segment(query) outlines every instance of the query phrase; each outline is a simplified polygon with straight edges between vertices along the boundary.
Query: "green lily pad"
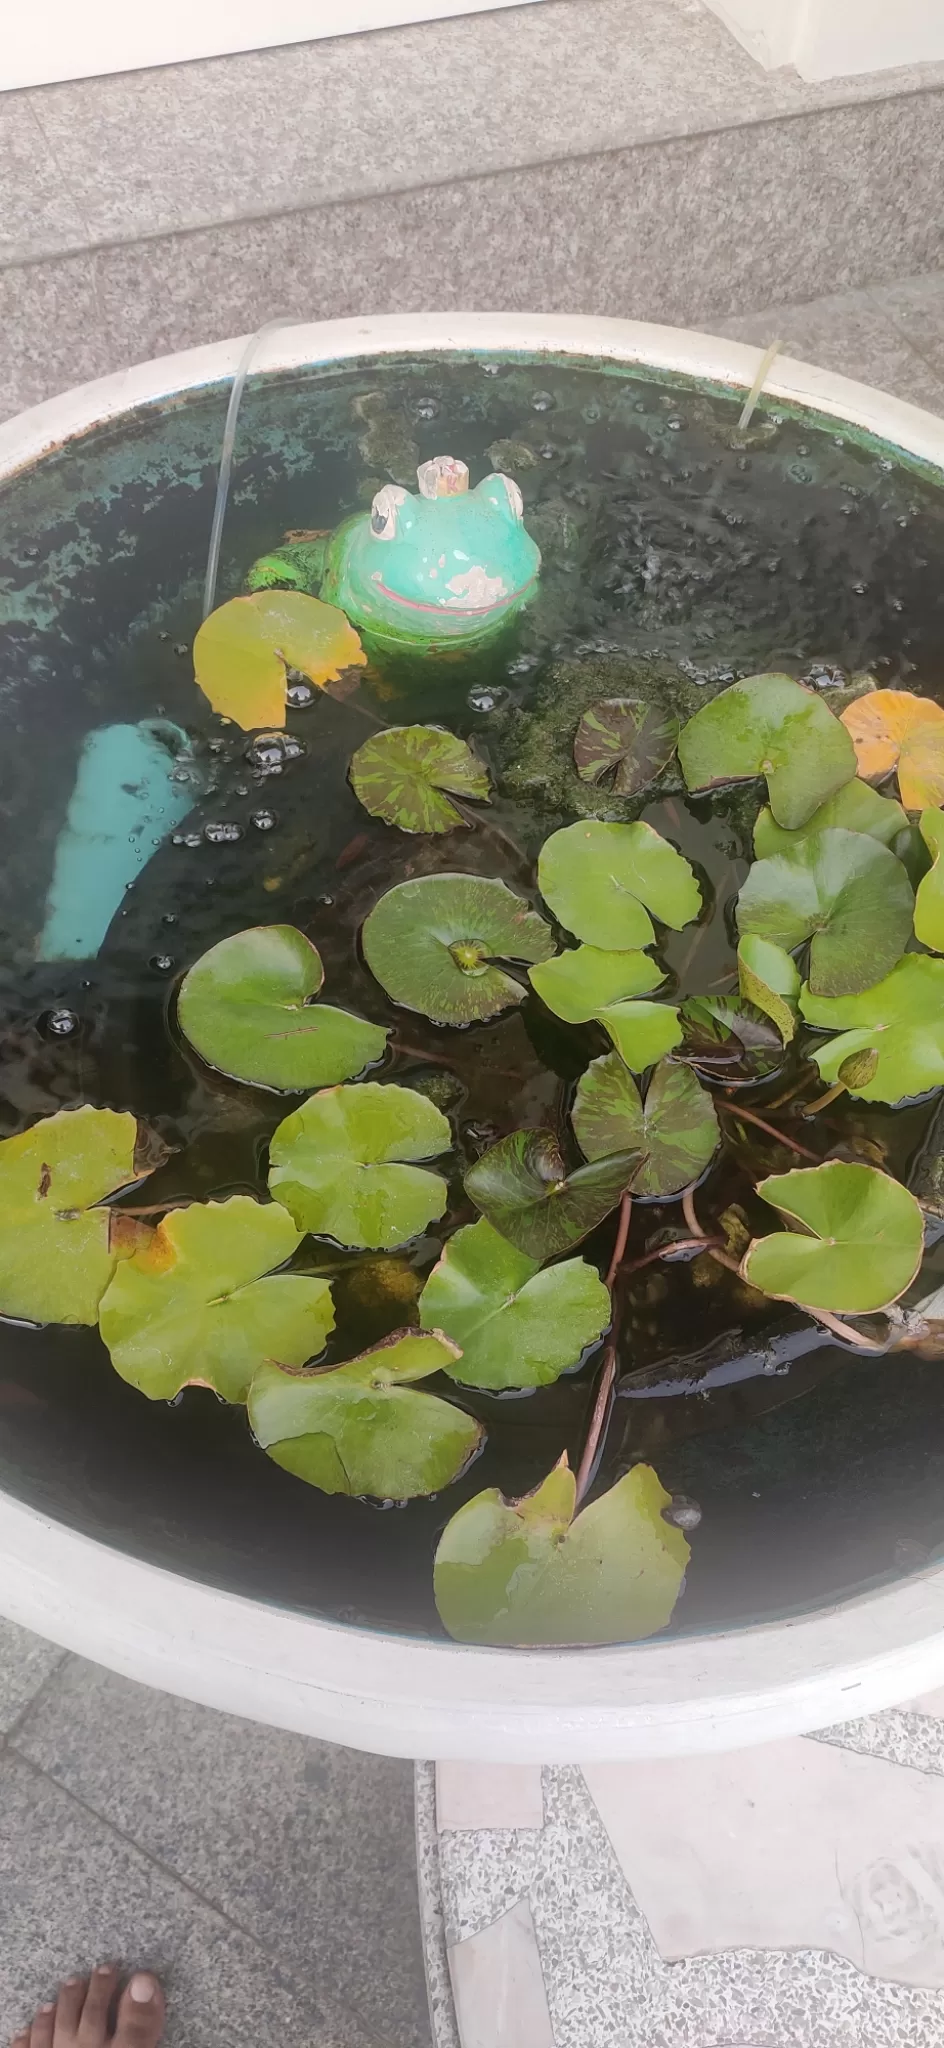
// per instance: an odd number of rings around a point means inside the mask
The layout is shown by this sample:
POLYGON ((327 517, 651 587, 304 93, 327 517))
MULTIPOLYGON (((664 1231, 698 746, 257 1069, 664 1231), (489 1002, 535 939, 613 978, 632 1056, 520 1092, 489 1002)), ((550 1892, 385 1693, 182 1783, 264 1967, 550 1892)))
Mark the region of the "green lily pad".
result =
POLYGON ((790 853, 755 863, 741 889, 736 909, 740 935, 757 934, 790 951, 810 938, 809 983, 815 994, 838 996, 867 989, 883 977, 902 954, 911 934, 915 898, 906 872, 893 853, 871 837, 835 828, 803 839, 790 853))
POLYGON ((574 763, 582 780, 611 789, 616 796, 633 796, 647 787, 665 768, 676 750, 680 727, 678 718, 640 699, 605 699, 587 709, 580 719, 574 743, 574 763))
POLYGON ((445 1211, 448 1197, 445 1180, 408 1162, 432 1158, 452 1148, 452 1134, 446 1117, 424 1095, 395 1084, 367 1083, 325 1090, 313 1096, 281 1123, 271 1140, 269 1186, 274 1199, 288 1210, 300 1230, 328 1237, 350 1248, 389 1250, 419 1235, 445 1211))
POLYGON ((323 966, 317 950, 303 934, 289 925, 251 928, 223 940, 208 950, 185 975, 178 996, 178 1020, 185 1037, 210 1067, 241 1081, 284 1091, 299 1091, 349 1080, 383 1057, 388 1031, 342 1010, 315 1001, 323 982, 323 966))
POLYGON ((439 1613, 447 1632, 459 1641, 504 1647, 583 1646, 642 1640, 665 1627, 673 1614, 691 1552, 683 1533, 662 1518, 671 1498, 650 1466, 636 1464, 611 1490, 576 1514, 576 1483, 565 1457, 534 1492, 517 1501, 507 1501, 496 1488, 487 1489, 462 1506, 447 1525, 436 1552, 433 1587, 439 1613))
POLYGON ((666 1199, 698 1180, 714 1153, 721 1136, 712 1100, 690 1069, 665 1059, 655 1068, 643 1101, 623 1060, 613 1052, 593 1061, 579 1081, 572 1113, 573 1127, 583 1153, 590 1161, 635 1150, 644 1155, 631 1187, 635 1195, 666 1199))
POLYGON ((114 1214, 98 1206, 106 1197, 142 1177, 134 1159, 139 1130, 134 1116, 86 1105, 76 1110, 59 1111, 20 1134, 0 1142, 0 1315, 34 1323, 96 1324, 100 1301, 118 1265, 114 1214))
POLYGON ((582 1259, 572 1259, 541 1270, 539 1262, 512 1246, 484 1218, 454 1234, 428 1279, 420 1300, 420 1323, 443 1332, 461 1347, 461 1358, 444 1369, 460 1383, 492 1390, 546 1386, 579 1362, 585 1349, 597 1341, 611 1321, 610 1295, 594 1268, 582 1259))
POLYGON ((753 1008, 766 1014, 775 1025, 784 1044, 791 1043, 796 1031, 801 977, 792 956, 780 946, 755 934, 747 934, 740 941, 738 947, 738 973, 740 994, 753 1008))
POLYGON ((824 1080, 830 1085, 840 1078, 840 1069, 852 1055, 871 1047, 879 1055, 871 1078, 854 1086, 844 1080, 849 1092, 867 1100, 894 1105, 944 1085, 944 961, 917 954, 907 954, 883 980, 860 995, 833 998, 817 997, 806 987, 801 994, 801 1012, 809 1024, 842 1034, 810 1051, 824 1080))
POLYGON ((373 1349, 337 1367, 308 1374, 291 1374, 266 1362, 256 1373, 249 1393, 248 1416, 257 1442, 280 1467, 324 1492, 396 1500, 415 1498, 439 1492, 457 1478, 480 1447, 485 1435, 481 1424, 449 1401, 414 1389, 412 1384, 456 1362, 458 1349, 440 1334, 406 1330, 395 1333, 373 1349))
POLYGON ((919 884, 916 897, 914 916, 915 935, 922 944, 937 953, 944 953, 944 870, 941 859, 944 848, 944 813, 939 809, 928 809, 922 813, 919 821, 921 836, 933 858, 932 867, 919 884))
POLYGON ((265 1359, 275 1359, 287 1366, 299 1366, 322 1351, 335 1322, 330 1286, 324 1281, 298 1274, 272 1273, 295 1252, 302 1239, 284 1208, 238 1195, 226 1201, 189 1205, 168 1213, 147 1243, 117 1269, 100 1307, 100 1331, 118 1374, 153 1400, 171 1400, 187 1385, 208 1386, 227 1402, 245 1402, 252 1376, 265 1359))
POLYGON ((682 1044, 683 1035, 678 1008, 664 1003, 632 1000, 606 1006, 597 1013, 598 1021, 603 1025, 627 1067, 634 1073, 640 1073, 682 1044))
POLYGON ((778 1026, 764 1011, 743 998, 706 996, 687 999, 681 1008, 681 1044, 676 1057, 690 1064, 697 1072, 728 1087, 747 1085, 769 1077, 781 1068, 784 1056, 783 1043, 778 1026))
POLYGON ((583 945, 529 969, 529 979, 537 994, 556 1015, 573 1024, 588 1022, 608 1005, 641 995, 655 988, 665 978, 663 970, 642 950, 609 952, 593 946, 583 945))
POLYGON ((631 1184, 640 1162, 635 1150, 582 1167, 568 1177, 555 1135, 551 1130, 520 1130, 504 1138, 487 1150, 465 1176, 466 1192, 499 1233, 518 1249, 541 1262, 574 1247, 612 1211, 631 1184))
POLYGON ((444 792, 478 801, 489 802, 489 781, 487 771, 465 742, 442 728, 421 725, 391 728, 369 738, 354 754, 350 768, 350 781, 364 808, 372 815, 409 833, 444 833, 465 822, 461 813, 444 792))
POLYGON ((689 863, 650 826, 642 822, 623 824, 585 819, 556 831, 545 841, 538 860, 538 884, 542 897, 562 925, 577 938, 600 949, 625 950, 651 945, 655 935, 648 913, 677 930, 699 915, 702 895, 689 863))
POLYGON ((920 1269, 924 1240, 923 1217, 917 1200, 900 1183, 873 1166, 831 1160, 817 1167, 769 1177, 757 1185, 759 1194, 799 1227, 752 1241, 740 1269, 745 1280, 766 1294, 810 1308, 849 1314, 863 1314, 886 1308, 906 1291, 920 1269))
POLYGON ((771 811, 778 824, 792 831, 805 825, 815 811, 856 775, 856 753, 848 732, 822 699, 784 674, 756 676, 737 682, 695 713, 681 732, 678 751, 686 783, 691 792, 765 775, 771 811))
POLYGON ((363 948, 368 967, 393 1001, 430 1018, 434 1023, 460 1026, 487 1019, 524 1000, 525 990, 498 962, 534 963, 550 959, 556 947, 548 924, 503 882, 466 875, 449 874, 417 878, 397 885, 381 898, 363 926, 363 948))
POLYGON ((895 838, 908 824, 907 816, 898 801, 881 795, 867 783, 855 777, 817 809, 802 827, 792 833, 777 823, 769 807, 764 807, 756 820, 753 837, 755 857, 762 860, 788 851, 798 843, 799 832, 805 837, 822 830, 839 828, 866 834, 895 850, 895 838))

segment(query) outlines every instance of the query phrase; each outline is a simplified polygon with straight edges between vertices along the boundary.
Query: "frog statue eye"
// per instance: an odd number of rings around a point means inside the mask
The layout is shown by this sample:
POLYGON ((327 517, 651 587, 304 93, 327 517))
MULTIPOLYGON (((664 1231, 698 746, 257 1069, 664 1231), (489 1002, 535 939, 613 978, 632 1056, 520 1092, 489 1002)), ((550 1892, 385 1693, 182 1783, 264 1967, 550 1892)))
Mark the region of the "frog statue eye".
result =
POLYGON ((404 488, 394 485, 387 485, 376 494, 372 502, 370 526, 372 535, 377 539, 390 540, 396 536, 398 511, 408 497, 404 488))

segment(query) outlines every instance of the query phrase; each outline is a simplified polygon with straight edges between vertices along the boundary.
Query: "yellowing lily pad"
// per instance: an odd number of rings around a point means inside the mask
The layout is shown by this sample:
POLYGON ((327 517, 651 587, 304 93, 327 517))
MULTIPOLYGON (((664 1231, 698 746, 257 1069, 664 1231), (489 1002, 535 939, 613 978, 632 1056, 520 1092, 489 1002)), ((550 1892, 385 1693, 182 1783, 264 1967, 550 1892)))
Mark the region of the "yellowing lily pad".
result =
POLYGON ((854 742, 859 775, 867 780, 881 780, 897 767, 901 801, 908 812, 944 804, 944 709, 932 700, 905 691, 879 690, 857 699, 842 713, 842 721, 854 742))
POLYGON ((298 669, 318 688, 338 679, 345 668, 366 665, 366 657, 357 634, 339 609, 309 595, 288 590, 265 590, 231 600, 210 614, 198 631, 194 644, 195 680, 214 709, 247 731, 286 725, 286 668, 298 669))
POLYGON ((681 732, 678 751, 687 787, 696 792, 744 779, 766 776, 770 808, 777 823, 791 831, 803 826, 818 808, 855 775, 856 755, 848 733, 821 698, 784 674, 755 676, 735 683, 695 713, 681 732))
POLYGON ((532 1258, 541 1262, 573 1247, 591 1232, 617 1205, 630 1186, 641 1159, 637 1150, 589 1164, 568 1175, 554 1133, 548 1130, 520 1130, 500 1140, 481 1156, 464 1178, 467 1194, 502 1236, 532 1258))
POLYGON ((290 926, 254 927, 216 943, 185 975, 177 1000, 181 1031, 208 1065, 238 1080, 289 1092, 347 1081, 384 1056, 388 1031, 348 1012, 315 1001, 323 984, 323 966, 317 950, 301 932, 290 926))
POLYGON ((919 823, 922 838, 933 857, 933 866, 921 881, 917 889, 914 917, 914 933, 921 943, 936 953, 944 953, 944 870, 941 857, 944 852, 944 814, 938 807, 922 812, 919 823))
POLYGON ((798 1228, 752 1241, 742 1261, 742 1277, 761 1291, 807 1308, 849 1314, 865 1314, 887 1307, 904 1293, 920 1269, 924 1239, 923 1217, 917 1199, 897 1181, 873 1166, 831 1160, 817 1167, 769 1177, 758 1185, 758 1192, 798 1228))
POLYGON ((484 1218, 457 1231, 429 1276, 420 1301, 420 1319, 424 1326, 443 1332, 461 1347, 461 1358, 444 1368, 459 1383, 493 1390, 546 1386, 579 1362, 585 1349, 599 1339, 611 1320, 610 1296, 594 1268, 582 1259, 571 1259, 541 1270, 539 1261, 516 1249, 484 1218))
POLYGON ((643 1100, 627 1067, 615 1052, 593 1061, 579 1081, 571 1118, 583 1155, 593 1161, 619 1152, 638 1151, 643 1157, 632 1184, 633 1194, 665 1200, 699 1179, 715 1152, 720 1134, 713 1102, 689 1068, 664 1059, 655 1069, 643 1100))
POLYGON ((439 727, 421 726, 394 727, 370 737, 356 752, 350 766, 350 781, 365 810, 389 824, 412 834, 445 833, 466 821, 448 795, 489 802, 489 780, 487 771, 465 742, 439 727))
POLYGON ((671 1500, 651 1467, 637 1464, 604 1495, 576 1514, 576 1483, 565 1457, 534 1492, 517 1501, 506 1500, 496 1488, 487 1489, 462 1506, 445 1528, 434 1561, 434 1591, 439 1614, 449 1634, 459 1641, 503 1647, 575 1646, 627 1642, 649 1637, 668 1625, 682 1586, 691 1551, 683 1533, 662 1518, 671 1500))
POLYGON ((115 1214, 98 1205, 109 1195, 142 1177, 134 1158, 139 1129, 133 1116, 87 1105, 75 1110, 61 1111, 33 1125, 28 1131, 0 1142, 0 1315, 30 1322, 95 1325, 100 1302, 120 1257, 115 1214))
POLYGON ((437 1156, 451 1148, 452 1137, 447 1118, 420 1093, 394 1084, 370 1083, 329 1089, 311 1097, 281 1123, 271 1140, 269 1186, 273 1197, 289 1211, 299 1228, 355 1248, 389 1250, 421 1234, 447 1207, 447 1189, 444 1179, 409 1162, 437 1156))
POLYGON ((608 952, 585 944, 529 969, 528 977, 534 989, 550 1010, 567 1022, 577 1024, 589 1021, 608 1005, 644 994, 657 987, 665 977, 663 971, 645 952, 639 950, 608 952))
POLYGON ((654 932, 649 913, 674 929, 680 929, 699 914, 702 895, 689 863, 647 823, 615 824, 586 819, 556 831, 544 843, 538 861, 538 883, 541 895, 561 924, 578 939, 603 950, 641 949, 653 942, 654 932))
POLYGON ((881 982, 858 995, 830 998, 815 996, 807 987, 802 990, 800 1006, 803 1016, 812 1025, 840 1034, 810 1050, 823 1079, 830 1085, 841 1079, 852 1095, 894 1105, 944 1085, 944 961, 915 953, 907 954, 881 982), (849 1079, 844 1071, 851 1057, 868 1049, 878 1054, 875 1067, 862 1078, 849 1079))

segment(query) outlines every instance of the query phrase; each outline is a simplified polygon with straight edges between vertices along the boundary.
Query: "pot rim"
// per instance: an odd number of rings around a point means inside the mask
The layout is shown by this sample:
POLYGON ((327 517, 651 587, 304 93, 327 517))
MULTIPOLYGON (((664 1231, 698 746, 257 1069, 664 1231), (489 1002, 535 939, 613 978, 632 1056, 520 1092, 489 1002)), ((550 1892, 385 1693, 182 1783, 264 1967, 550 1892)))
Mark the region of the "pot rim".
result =
MULTIPOLYGON (((560 1763, 721 1750, 802 1733, 885 1708, 944 1684, 944 1564, 806 1614, 725 1631, 599 1649, 499 1651, 343 1626, 211 1587, 92 1540, 0 1491, 0 1609, 11 1619, 130 1677, 220 1709, 332 1741, 401 1756, 560 1763)), ((260 339, 252 375, 397 353, 546 354, 672 372, 704 383, 749 390, 764 353, 753 346, 680 329, 607 318, 463 313, 396 315, 284 326, 260 339)), ((0 486, 78 436, 134 410, 232 379, 247 341, 242 336, 160 358, 76 388, 0 425, 0 486)), ((778 355, 764 383, 764 394, 848 424, 944 471, 944 420, 843 376, 778 355)))

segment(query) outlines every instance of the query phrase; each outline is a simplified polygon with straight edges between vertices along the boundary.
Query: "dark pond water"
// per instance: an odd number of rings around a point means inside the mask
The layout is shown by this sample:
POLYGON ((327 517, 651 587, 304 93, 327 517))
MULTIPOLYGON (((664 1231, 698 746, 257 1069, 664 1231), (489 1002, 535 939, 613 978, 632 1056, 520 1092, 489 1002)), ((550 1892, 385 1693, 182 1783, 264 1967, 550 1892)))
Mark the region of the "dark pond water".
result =
MULTIPOLYGON (((357 930, 378 895, 408 874, 448 869, 499 875, 534 897, 533 861, 544 836, 590 799, 568 764, 578 710, 602 694, 656 695, 685 715, 739 674, 785 669, 834 697, 857 671, 944 697, 944 495, 933 478, 833 423, 762 405, 746 436, 736 431, 740 399, 588 366, 428 359, 269 379, 246 392, 219 594, 234 595, 251 560, 291 529, 329 528, 392 479, 412 486, 417 461, 447 451, 468 463, 474 481, 496 466, 517 477, 545 562, 540 601, 489 651, 438 664, 375 659, 354 698, 317 697, 288 715, 298 752, 272 775, 247 758, 245 736, 214 717, 194 688, 189 651, 198 619, 226 390, 144 412, 51 458, 0 494, 0 740, 3 962, 0 989, 0 1135, 82 1100, 135 1110, 176 1150, 149 1189, 149 1200, 264 1190, 266 1141, 290 1104, 212 1075, 178 1040, 171 1015, 178 976, 216 939, 256 921, 291 921, 310 934, 325 958, 329 999, 394 1028, 390 1075, 442 1084, 457 1134, 448 1229, 469 1218, 460 1172, 494 1134, 564 1118, 574 1080, 605 1039, 554 1021, 534 997, 496 1024, 453 1034, 393 1008, 360 961, 357 930), (133 882, 97 959, 63 965, 35 961, 54 848, 88 731, 161 713, 186 729, 195 751, 194 808, 133 882), (418 844, 367 818, 345 780, 350 755, 371 729, 364 712, 394 724, 434 719, 473 741, 491 765, 504 848, 478 831, 418 844), (76 1029, 57 1037, 50 1019, 65 1008, 76 1029)), ((610 1480, 641 1455, 704 1509, 675 1629, 706 1629, 792 1610, 915 1567, 944 1544, 944 1398, 940 1366, 909 1357, 865 1362, 824 1341, 802 1316, 757 1301, 706 1260, 650 1268, 633 1281, 622 1338, 620 1387, 600 1477, 610 1480)), ((490 1483, 516 1495, 538 1482, 564 1447, 579 1461, 600 1353, 548 1391, 520 1397, 461 1396, 489 1425, 486 1452, 446 1498, 390 1509, 325 1497, 278 1470, 252 1444, 244 1413, 193 1389, 174 1407, 149 1403, 114 1375, 96 1332, 0 1326, 0 1485, 76 1527, 180 1572, 353 1623, 437 1633, 430 1568, 438 1532, 462 1499, 490 1483)), ((706 889, 704 923, 668 938, 657 954, 683 993, 731 986, 731 904, 746 871, 758 792, 689 803, 670 773, 642 806, 601 805, 610 816, 646 816, 694 862, 706 889)), ((403 1323, 443 1239, 432 1235, 394 1262, 306 1241, 295 1265, 335 1278, 338 1359, 403 1323)), ((699 1201, 706 1225, 732 1204, 760 1224, 751 1178, 789 1161, 757 1131, 750 1143, 726 1121, 727 1142, 699 1201)), ((897 1111, 834 1106, 828 1139, 869 1140, 904 1178, 925 1138, 935 1103, 897 1111)), ((632 1249, 641 1254, 678 1211, 637 1205, 632 1249)), ((614 1234, 608 1223, 585 1250, 605 1266, 614 1234)), ((921 1287, 944 1276, 931 1251, 921 1287)), ((761 1111, 776 1084, 745 1097, 761 1111)))

